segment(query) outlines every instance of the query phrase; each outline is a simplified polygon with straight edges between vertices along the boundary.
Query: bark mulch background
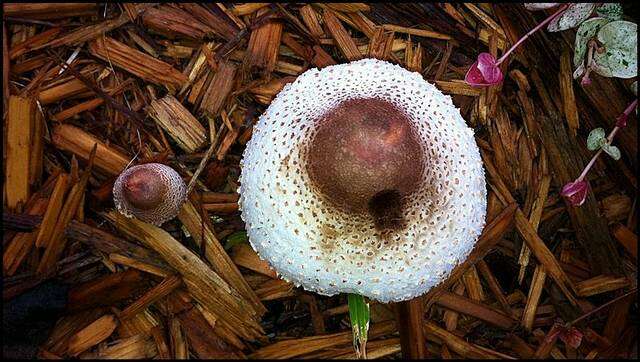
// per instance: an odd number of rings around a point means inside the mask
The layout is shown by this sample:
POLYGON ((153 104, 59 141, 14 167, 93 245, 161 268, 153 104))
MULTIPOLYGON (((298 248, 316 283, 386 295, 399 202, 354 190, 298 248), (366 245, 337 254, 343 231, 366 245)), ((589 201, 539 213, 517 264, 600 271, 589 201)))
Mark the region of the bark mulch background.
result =
POLYGON ((471 88, 461 80, 479 52, 500 53, 547 15, 543 12, 529 12, 518 4, 216 4, 103 4, 3 4, 3 157, 4 161, 3 214, 3 331, 5 356, 36 354, 40 357, 119 358, 341 358, 354 356, 345 295, 325 297, 296 288, 276 276, 248 245, 236 202, 240 156, 258 118, 281 88, 307 69, 372 57, 399 64, 422 75, 451 97, 475 132, 484 162, 488 184, 487 226, 470 257, 443 284, 416 300, 398 305, 373 304, 368 357, 399 357, 407 340, 414 346, 405 355, 432 358, 536 357, 569 358, 633 357, 637 355, 637 120, 634 115, 615 142, 623 153, 620 161, 601 156, 589 176, 592 189, 583 207, 571 208, 559 194, 561 186, 576 178, 593 153, 586 149, 586 137, 592 128, 610 129, 632 98, 630 81, 593 76, 593 84, 584 88, 573 80, 571 65, 574 31, 535 33, 503 67, 505 83, 486 89, 471 88), (111 191, 116 176, 130 163, 162 162, 174 168, 189 182, 196 174, 196 187, 178 217, 159 228, 132 222, 114 212, 111 191))

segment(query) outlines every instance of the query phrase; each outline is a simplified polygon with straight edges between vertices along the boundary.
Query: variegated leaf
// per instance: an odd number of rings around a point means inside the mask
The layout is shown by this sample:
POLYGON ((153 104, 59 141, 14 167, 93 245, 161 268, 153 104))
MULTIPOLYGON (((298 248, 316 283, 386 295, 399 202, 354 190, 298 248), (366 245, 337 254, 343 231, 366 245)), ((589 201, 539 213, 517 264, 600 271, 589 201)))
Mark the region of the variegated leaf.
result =
POLYGON ((533 10, 531 11, 540 10, 551 8, 556 6, 560 3, 524 3, 524 7, 528 10, 533 10))
POLYGON ((604 76, 610 76, 622 78, 631 78, 637 76, 637 25, 631 22, 619 20, 607 23, 600 28, 597 37, 599 42, 603 44, 605 51, 601 53, 594 54, 594 61, 599 67, 593 70, 604 76))
POLYGON ((623 9, 620 3, 604 3, 596 9, 596 13, 600 16, 612 20, 621 20, 623 13, 623 9))
POLYGON ((572 28, 580 24, 590 16, 595 7, 595 3, 574 3, 569 6, 566 11, 565 11, 550 22, 547 28, 548 32, 556 32, 572 28))
POLYGON ((619 160, 621 157, 621 153, 618 147, 606 143, 602 145, 602 147, 603 151, 609 155, 615 160, 619 160))
POLYGON ((605 132, 603 128, 596 128, 591 131, 587 139, 587 148, 592 151, 599 149, 606 141, 605 132))
POLYGON ((582 61, 583 61, 588 48, 588 44, 589 40, 595 37, 599 29, 610 21, 609 19, 598 17, 592 18, 585 21, 580 25, 576 33, 575 45, 574 52, 574 67, 578 67, 582 61))

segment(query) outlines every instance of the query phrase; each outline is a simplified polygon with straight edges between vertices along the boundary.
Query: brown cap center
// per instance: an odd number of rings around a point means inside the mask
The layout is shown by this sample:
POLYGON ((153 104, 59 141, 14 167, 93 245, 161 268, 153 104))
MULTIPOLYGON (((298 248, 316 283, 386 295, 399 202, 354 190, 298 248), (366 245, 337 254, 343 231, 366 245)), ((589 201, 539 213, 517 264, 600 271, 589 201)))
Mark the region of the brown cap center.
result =
POLYGON ((126 177, 123 183, 123 194, 127 201, 133 206, 142 210, 149 210, 154 208, 161 204, 166 195, 167 190, 167 186, 159 174, 152 169, 143 167, 138 167, 126 177))
POLYGON ((318 129, 308 150, 307 169, 312 183, 336 206, 350 213, 368 213, 374 217, 377 228, 402 227, 402 216, 403 199, 414 191, 418 186, 424 165, 422 148, 406 114, 396 106, 387 101, 373 98, 367 99, 360 98, 344 101, 317 120, 318 129))

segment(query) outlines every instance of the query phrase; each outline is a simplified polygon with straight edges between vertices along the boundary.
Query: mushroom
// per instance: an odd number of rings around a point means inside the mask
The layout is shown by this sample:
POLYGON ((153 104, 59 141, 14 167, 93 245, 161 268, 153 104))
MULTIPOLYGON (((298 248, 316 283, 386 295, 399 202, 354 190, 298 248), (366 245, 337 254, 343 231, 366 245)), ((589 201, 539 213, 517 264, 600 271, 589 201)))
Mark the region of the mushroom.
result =
POLYGON ((159 226, 177 215, 187 195, 187 188, 183 180, 175 170, 168 166, 157 163, 148 163, 131 167, 122 172, 116 180, 113 189, 114 202, 118 211, 128 217, 135 217, 143 221, 159 226))
POLYGON ((241 161, 240 194, 239 205, 252 247, 286 280, 320 294, 354 293, 383 302, 408 300, 424 293, 445 279, 456 265, 468 256, 484 225, 486 206, 486 187, 481 158, 473 134, 450 99, 420 75, 387 62, 373 59, 364 59, 355 62, 308 70, 282 89, 256 124, 241 161))

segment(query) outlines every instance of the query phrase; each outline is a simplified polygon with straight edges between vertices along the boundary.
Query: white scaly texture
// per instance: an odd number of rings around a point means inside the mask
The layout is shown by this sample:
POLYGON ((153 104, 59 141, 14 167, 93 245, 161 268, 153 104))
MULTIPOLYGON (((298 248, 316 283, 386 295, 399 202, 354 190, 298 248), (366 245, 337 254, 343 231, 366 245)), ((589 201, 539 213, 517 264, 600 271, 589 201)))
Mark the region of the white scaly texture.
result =
POLYGON ((263 259, 267 260, 284 279, 304 288, 325 295, 340 293, 355 293, 383 302, 408 300, 424 293, 445 279, 455 266, 466 259, 484 226, 486 207, 486 187, 481 158, 473 134, 448 95, 443 94, 419 74, 390 63, 373 59, 365 59, 349 63, 308 70, 280 92, 256 124, 243 156, 239 202, 251 245, 263 259), (425 163, 422 174, 422 184, 405 205, 406 228, 383 237, 373 226, 374 219, 365 215, 353 216, 331 206, 313 188, 305 167, 307 147, 315 133, 314 120, 343 101, 351 98, 378 98, 391 102, 406 113, 425 150, 425 163))
POLYGON ((163 164, 155 163, 148 163, 131 167, 122 172, 116 180, 113 189, 114 202, 118 211, 129 218, 135 217, 143 221, 159 226, 165 222, 175 217, 178 213, 182 204, 186 198, 186 192, 187 188, 181 176, 172 168, 163 164), (142 167, 152 170, 162 181, 166 185, 168 185, 168 193, 163 199, 162 203, 157 207, 151 210, 142 210, 130 204, 124 196, 123 183, 130 174, 142 167))

